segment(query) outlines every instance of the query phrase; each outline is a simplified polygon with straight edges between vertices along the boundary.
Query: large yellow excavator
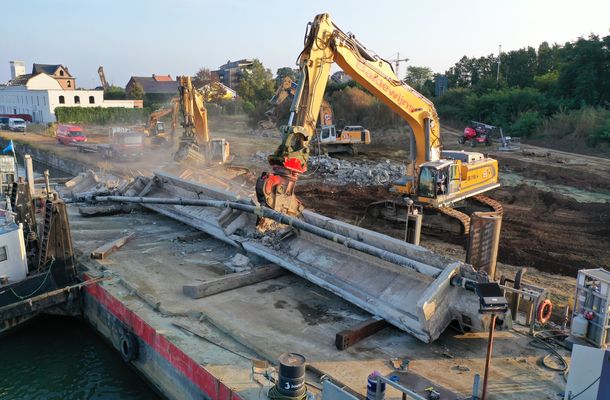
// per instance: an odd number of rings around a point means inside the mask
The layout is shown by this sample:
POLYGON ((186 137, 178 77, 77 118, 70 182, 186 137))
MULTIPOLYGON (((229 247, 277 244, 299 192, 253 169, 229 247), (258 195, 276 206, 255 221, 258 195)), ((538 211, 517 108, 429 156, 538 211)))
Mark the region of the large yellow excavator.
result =
MULTIPOLYGON (((412 127, 411 156, 405 177, 394 184, 392 189, 435 211, 453 217, 462 232, 468 231, 469 216, 452 208, 454 204, 468 198, 474 198, 497 211, 501 211, 501 205, 481 194, 499 186, 497 161, 478 153, 455 151, 442 151, 439 118, 432 102, 397 78, 390 63, 371 53, 351 34, 346 34, 334 24, 328 14, 320 14, 309 24, 304 48, 299 57, 301 75, 292 104, 288 124, 281 127, 282 142, 268 160, 272 168, 272 172, 263 172, 256 185, 257 198, 261 204, 277 211, 291 215, 298 215, 304 208, 295 195, 295 185, 300 175, 306 172, 311 140, 314 136, 318 117, 332 62, 336 63, 357 82, 401 116, 412 127)), ((400 212, 394 207, 393 215, 384 216, 400 220, 400 212)))
POLYGON ((222 138, 212 138, 208 129, 207 112, 204 100, 204 95, 193 87, 190 76, 178 76, 179 94, 179 103, 182 119, 181 124, 184 129, 180 141, 179 146, 174 158, 178 161, 190 159, 194 161, 209 163, 213 162, 220 163, 228 162, 230 157, 230 149, 229 142, 222 138))

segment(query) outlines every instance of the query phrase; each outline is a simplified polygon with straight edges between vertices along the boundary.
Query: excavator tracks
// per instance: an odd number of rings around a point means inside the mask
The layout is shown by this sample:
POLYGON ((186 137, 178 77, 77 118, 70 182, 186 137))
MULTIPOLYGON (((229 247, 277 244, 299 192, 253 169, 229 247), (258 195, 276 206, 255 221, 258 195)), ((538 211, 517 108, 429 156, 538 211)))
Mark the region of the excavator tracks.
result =
POLYGON ((470 228, 470 216, 462 212, 450 207, 442 207, 435 210, 449 217, 457 220, 461 223, 462 227, 462 231, 464 235, 468 235, 470 228))
POLYGON ((477 195, 470 198, 478 202, 491 208, 492 210, 500 215, 503 215, 503 207, 500 202, 497 201, 489 197, 482 195, 477 195))

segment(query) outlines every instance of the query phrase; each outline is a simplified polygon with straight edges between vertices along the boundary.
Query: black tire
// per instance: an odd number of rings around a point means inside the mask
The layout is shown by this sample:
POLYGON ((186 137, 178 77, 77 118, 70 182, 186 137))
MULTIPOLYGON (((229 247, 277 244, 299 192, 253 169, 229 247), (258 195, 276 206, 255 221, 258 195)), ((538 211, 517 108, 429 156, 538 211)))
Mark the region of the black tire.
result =
POLYGON ((458 139, 458 143, 461 145, 464 145, 465 143, 465 138, 462 136, 461 135, 458 139))
POLYGON ((138 355, 138 344, 137 339, 134 334, 130 332, 125 332, 121 337, 119 341, 119 351, 122 357, 125 362, 129 362, 137 359, 138 355))
POLYGON ((470 147, 474 147, 472 148, 476 147, 477 143, 476 140, 472 139, 469 142, 470 147))
POLYGON ((485 146, 491 146, 492 143, 490 139, 488 137, 485 141, 485 146))

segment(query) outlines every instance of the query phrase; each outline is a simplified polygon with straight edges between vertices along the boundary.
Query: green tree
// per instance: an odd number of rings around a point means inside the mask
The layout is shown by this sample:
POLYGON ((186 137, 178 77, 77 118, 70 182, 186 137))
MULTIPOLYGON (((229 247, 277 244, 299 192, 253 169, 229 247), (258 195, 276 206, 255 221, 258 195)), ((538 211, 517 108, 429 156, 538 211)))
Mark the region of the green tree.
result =
POLYGON ((561 66, 557 83, 560 96, 566 99, 571 99, 576 103, 572 105, 578 108, 581 104, 598 105, 610 102, 610 55, 609 51, 610 37, 600 40, 598 36, 592 35, 587 39, 580 38, 573 44, 564 46, 564 58, 561 66))
POLYGON ((197 72, 192 78, 192 83, 195 88, 200 88, 213 82, 218 82, 218 79, 216 75, 211 73, 211 71, 207 68, 200 68, 197 72))
POLYGON ((541 76, 552 72, 557 71, 560 53, 560 47, 556 43, 551 47, 548 42, 545 41, 539 45, 537 55, 537 60, 536 75, 541 76))
POLYGON ((275 91, 275 82, 272 74, 270 70, 265 68, 259 59, 254 59, 253 64, 251 67, 243 71, 237 90, 237 93, 245 100, 250 103, 267 102, 273 95, 275 91))
POLYGON ((408 66, 406 75, 405 79, 406 83, 418 91, 423 93, 427 81, 432 81, 433 76, 433 72, 430 68, 426 67, 418 66, 408 66))
POLYGON ((136 99, 140 100, 143 99, 145 94, 142 85, 136 82, 131 86, 129 88, 126 93, 128 99, 136 99))
POLYGON ((299 70, 294 68, 288 67, 282 67, 277 70, 275 81, 276 81, 276 86, 277 86, 281 85, 283 78, 287 76, 291 78, 294 82, 298 81, 300 74, 299 70))
POLYGON ((523 88, 533 86, 534 78, 537 67, 537 55, 535 49, 532 47, 528 47, 506 53, 502 55, 501 70, 501 75, 507 82, 510 87, 518 87, 523 88))
POLYGON ((108 100, 119 100, 124 99, 126 98, 126 94, 124 89, 120 87, 113 85, 111 85, 111 86, 104 90, 104 98, 108 100))

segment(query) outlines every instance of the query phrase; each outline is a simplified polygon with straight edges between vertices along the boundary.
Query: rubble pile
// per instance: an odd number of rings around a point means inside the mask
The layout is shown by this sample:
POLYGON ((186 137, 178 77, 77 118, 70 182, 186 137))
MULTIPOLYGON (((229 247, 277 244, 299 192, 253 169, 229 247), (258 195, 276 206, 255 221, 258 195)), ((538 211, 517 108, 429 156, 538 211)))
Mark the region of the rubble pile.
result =
POLYGON ((402 164, 396 163, 386 160, 381 162, 365 160, 351 161, 333 158, 327 155, 322 155, 318 156, 310 156, 308 166, 309 171, 324 178, 326 182, 339 185, 352 184, 360 186, 383 185, 389 184, 405 175, 406 173, 406 166, 402 164))

